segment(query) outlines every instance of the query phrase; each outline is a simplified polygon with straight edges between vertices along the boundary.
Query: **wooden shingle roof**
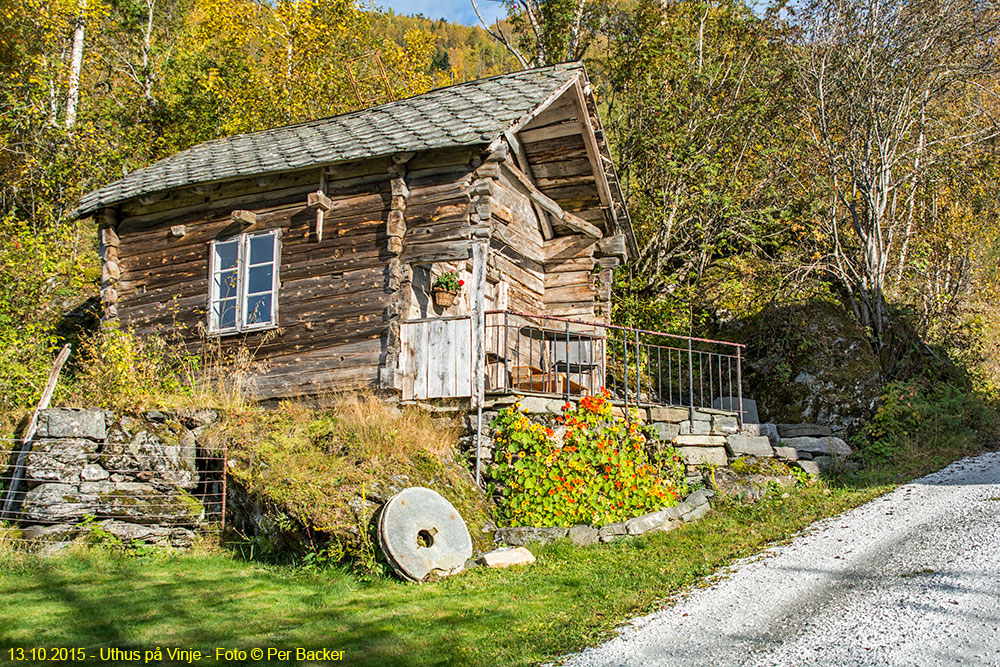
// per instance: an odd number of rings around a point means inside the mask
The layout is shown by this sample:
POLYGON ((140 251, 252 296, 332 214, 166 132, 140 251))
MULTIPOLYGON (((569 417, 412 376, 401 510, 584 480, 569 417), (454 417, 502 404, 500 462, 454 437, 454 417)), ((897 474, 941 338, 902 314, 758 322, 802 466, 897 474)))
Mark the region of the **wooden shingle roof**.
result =
POLYGON ((126 200, 160 191, 197 184, 292 170, 395 153, 490 143, 516 122, 541 104, 569 80, 584 72, 582 63, 567 63, 487 78, 437 89, 413 97, 355 112, 254 133, 236 135, 199 144, 136 171, 81 198, 76 214, 81 217, 126 200))

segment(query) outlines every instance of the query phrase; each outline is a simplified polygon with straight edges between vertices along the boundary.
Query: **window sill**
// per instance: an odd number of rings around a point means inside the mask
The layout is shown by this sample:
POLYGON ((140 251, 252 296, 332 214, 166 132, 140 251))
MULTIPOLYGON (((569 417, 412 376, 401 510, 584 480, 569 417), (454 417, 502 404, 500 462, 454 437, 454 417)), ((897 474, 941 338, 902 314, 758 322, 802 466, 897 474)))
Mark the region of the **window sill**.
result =
POLYGON ((267 324, 269 325, 248 327, 241 329, 229 329, 221 331, 208 331, 207 333, 208 337, 215 338, 231 337, 243 334, 249 334, 267 331, 277 329, 279 328, 278 324, 267 324))

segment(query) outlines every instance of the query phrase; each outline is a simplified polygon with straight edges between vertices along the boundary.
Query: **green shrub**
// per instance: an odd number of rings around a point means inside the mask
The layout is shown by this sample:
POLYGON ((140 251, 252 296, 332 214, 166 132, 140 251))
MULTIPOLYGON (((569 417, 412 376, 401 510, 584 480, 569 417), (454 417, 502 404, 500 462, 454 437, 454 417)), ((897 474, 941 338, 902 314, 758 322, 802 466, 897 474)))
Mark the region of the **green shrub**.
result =
POLYGON ((929 458, 940 452, 963 450, 972 453, 978 442, 977 432, 988 418, 989 410, 978 395, 963 388, 944 382, 911 381, 890 383, 884 387, 876 412, 866 425, 861 440, 862 454, 874 463, 903 463, 906 459, 929 458))
POLYGON ((496 437, 498 463, 493 466, 492 473, 503 487, 503 501, 499 509, 501 518, 510 525, 555 526, 585 523, 601 526, 676 504, 678 496, 686 491, 683 465, 676 451, 669 448, 654 456, 649 455, 647 444, 654 436, 638 423, 613 417, 605 395, 581 399, 579 408, 564 407, 565 413, 556 420, 565 426, 565 437, 557 440, 553 429, 531 420, 520 411, 520 402, 502 411, 492 422, 496 437))

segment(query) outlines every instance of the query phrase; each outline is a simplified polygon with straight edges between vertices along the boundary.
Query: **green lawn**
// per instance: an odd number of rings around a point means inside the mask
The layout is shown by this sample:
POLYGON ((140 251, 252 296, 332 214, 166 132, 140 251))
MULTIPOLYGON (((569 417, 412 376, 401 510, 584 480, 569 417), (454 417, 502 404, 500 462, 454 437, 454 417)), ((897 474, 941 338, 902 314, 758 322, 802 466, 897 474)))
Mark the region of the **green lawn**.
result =
POLYGON ((13 555, 0 558, 0 659, 7 659, 11 646, 152 648, 156 645, 198 649, 213 654, 218 647, 324 647, 345 651, 344 664, 401 664, 521 665, 552 659, 605 638, 626 618, 655 608, 672 593, 703 578, 734 559, 754 553, 797 532, 819 518, 834 515, 888 490, 892 483, 859 480, 853 485, 793 489, 788 499, 773 496, 753 507, 728 507, 673 532, 585 548, 562 544, 536 549, 538 563, 528 568, 488 571, 481 568, 438 583, 417 585, 385 580, 366 583, 337 568, 315 574, 299 568, 248 563, 224 553, 124 557, 89 550, 46 560, 13 555))

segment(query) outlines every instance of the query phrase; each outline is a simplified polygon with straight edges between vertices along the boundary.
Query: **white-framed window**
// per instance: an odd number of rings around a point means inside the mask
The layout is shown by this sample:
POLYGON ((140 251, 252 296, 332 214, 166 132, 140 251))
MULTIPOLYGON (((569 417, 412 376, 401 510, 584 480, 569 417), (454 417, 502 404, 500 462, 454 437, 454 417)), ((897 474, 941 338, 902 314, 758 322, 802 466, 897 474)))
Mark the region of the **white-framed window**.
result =
POLYGON ((279 229, 262 233, 248 233, 224 240, 212 242, 210 253, 210 278, 209 331, 215 333, 236 332, 273 327, 277 324, 278 268, 280 264, 280 240, 279 229))

